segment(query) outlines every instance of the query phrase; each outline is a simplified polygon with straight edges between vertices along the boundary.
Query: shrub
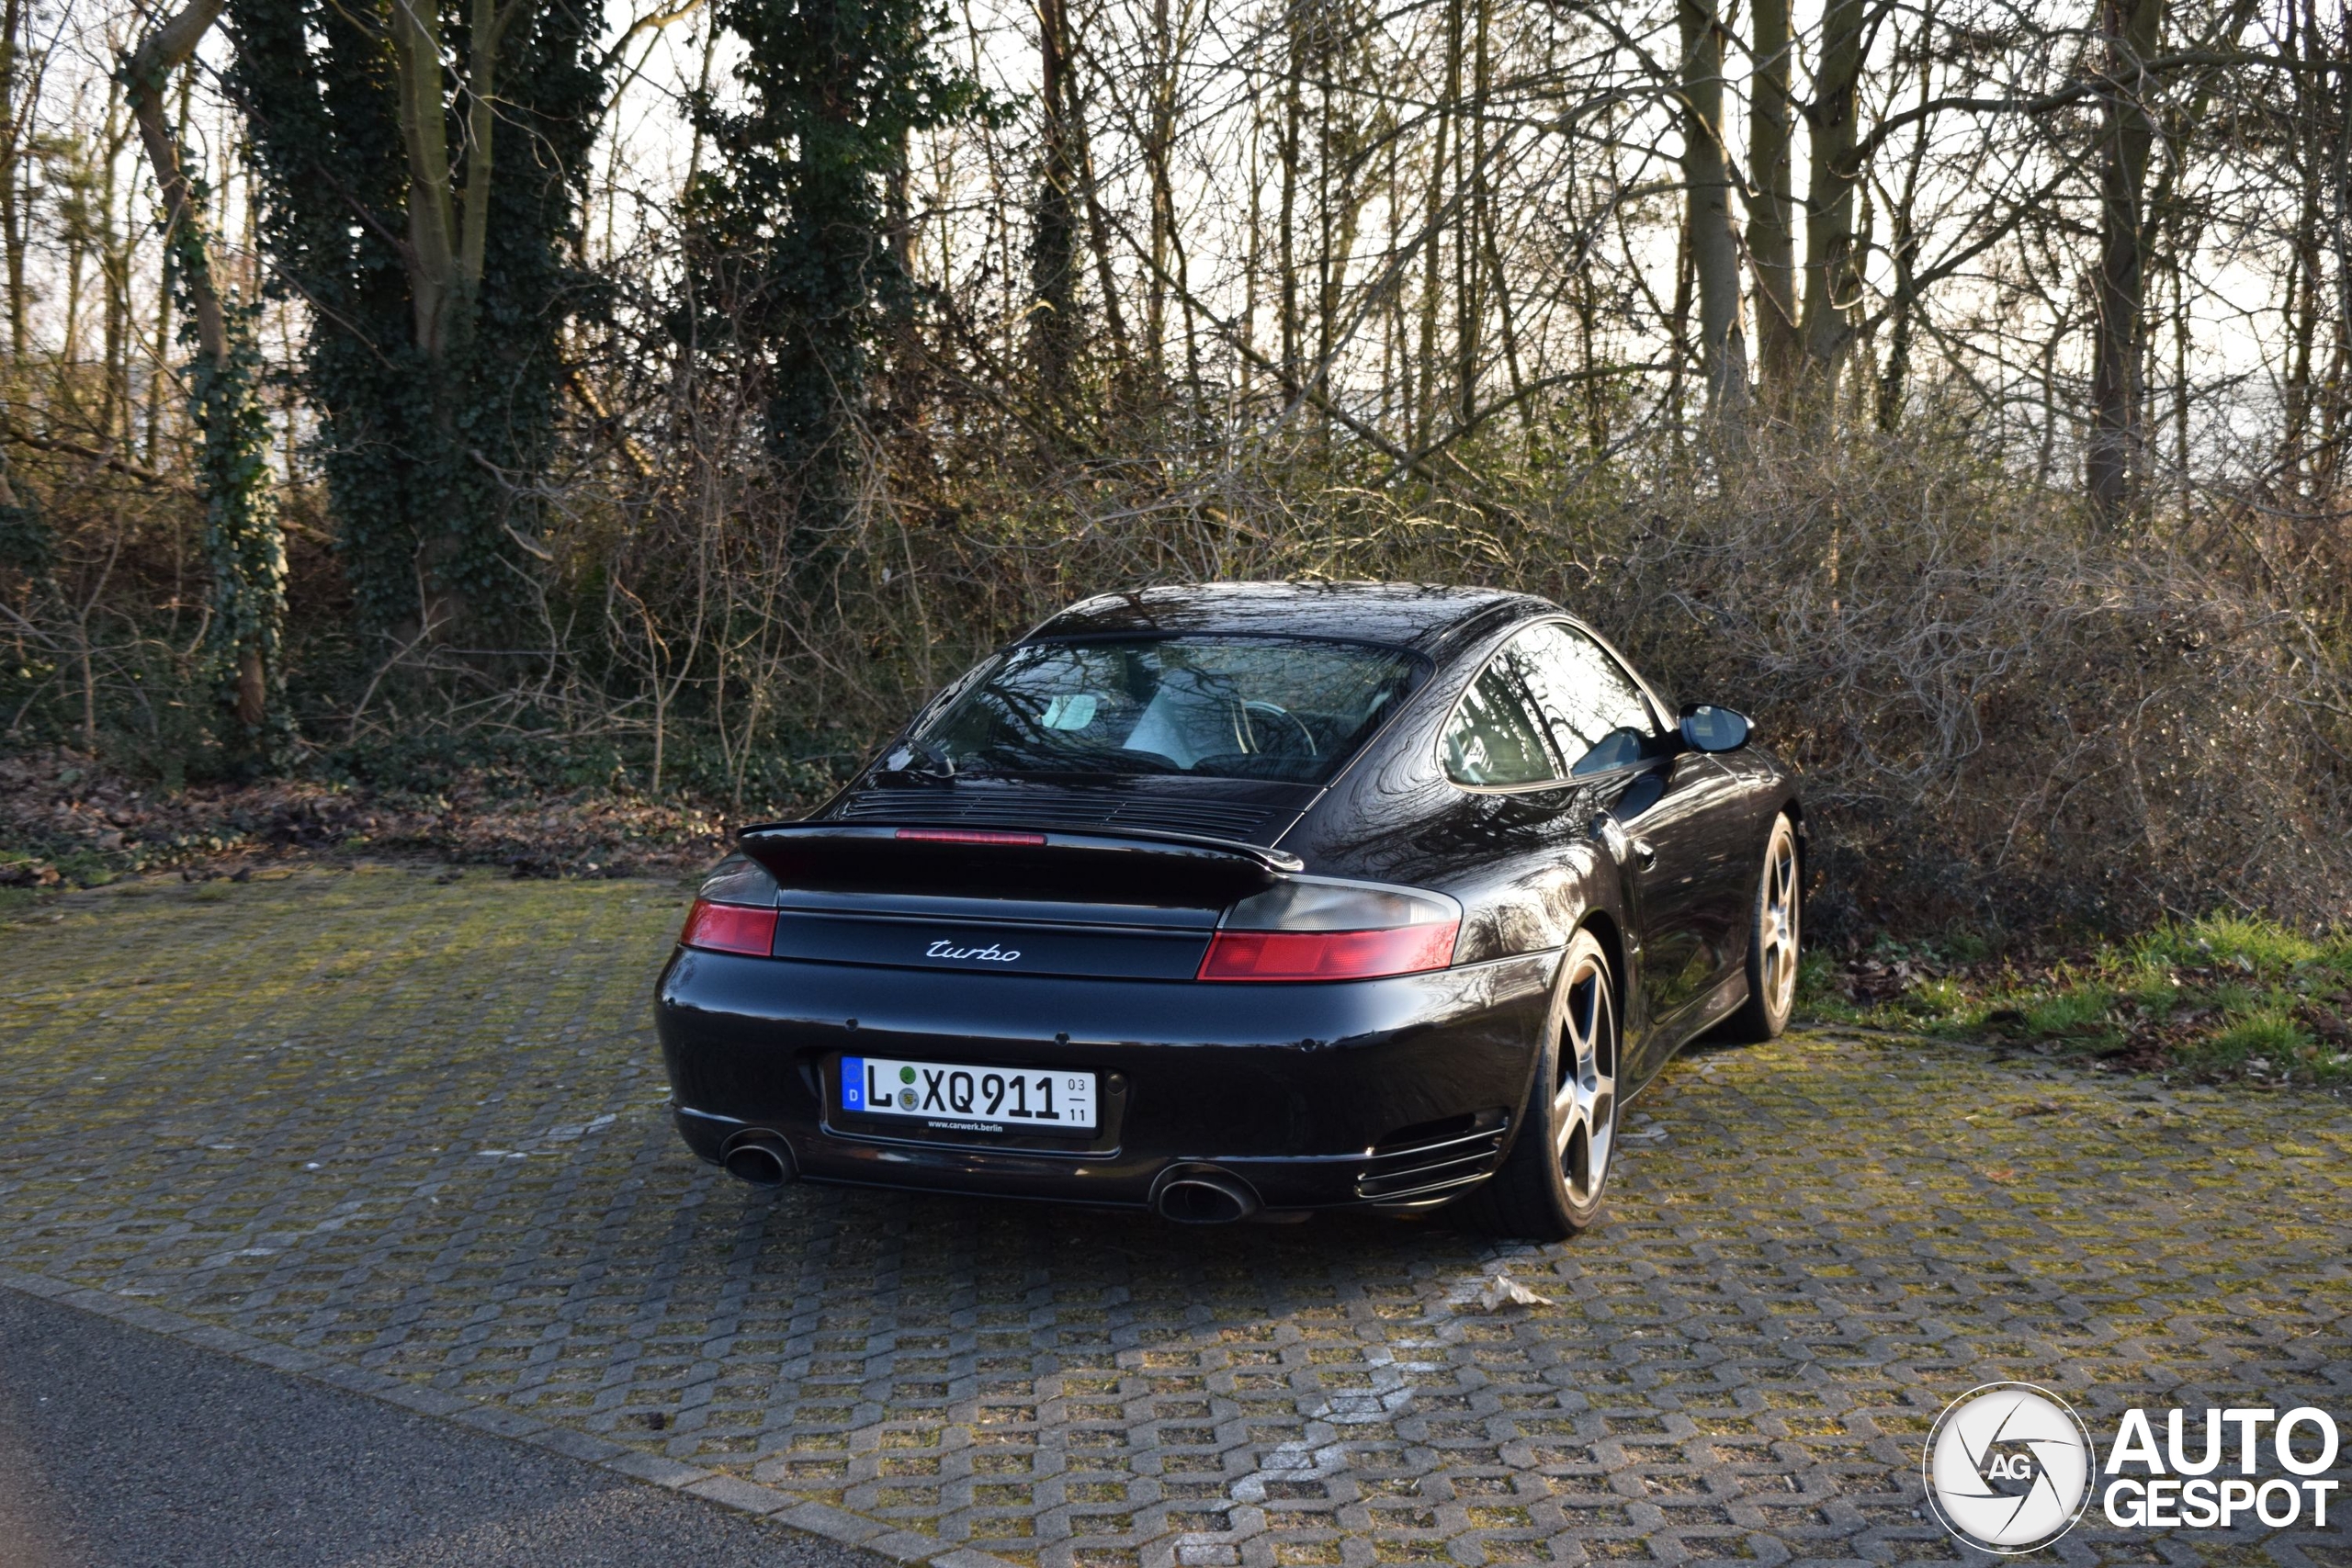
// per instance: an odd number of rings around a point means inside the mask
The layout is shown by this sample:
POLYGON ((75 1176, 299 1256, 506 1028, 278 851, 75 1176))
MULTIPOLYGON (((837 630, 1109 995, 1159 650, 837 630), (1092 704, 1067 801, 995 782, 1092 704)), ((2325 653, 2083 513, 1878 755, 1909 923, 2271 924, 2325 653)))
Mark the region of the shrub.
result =
MULTIPOLYGON (((1107 590, 1204 579, 1393 579, 1484 584, 1544 593, 1590 618, 1674 697, 1724 702, 1752 713, 1763 741, 1800 768, 1817 881, 1811 928, 1817 939, 1894 933, 1997 944, 2012 933, 2121 934, 2185 908, 2233 908, 2308 929, 2352 922, 2352 695, 2341 654, 2257 570, 2234 564, 2230 529, 2171 526, 2117 538, 2088 528, 2072 500, 2023 480, 1959 434, 1855 434, 1803 444, 1761 431, 1739 463, 1701 467, 1662 450, 1597 472, 1506 440, 1463 444, 1459 482, 1390 481, 1384 460, 1328 442, 1129 430, 1118 439, 1150 460, 1059 465, 1006 442, 998 425, 943 426, 921 468, 876 474, 854 507, 816 517, 759 447, 759 411, 716 389, 640 475, 600 467, 579 479, 546 571, 545 645, 491 660, 430 649, 390 660, 339 631, 332 559, 298 557, 289 677, 316 764, 427 790, 456 754, 540 749, 530 776, 726 801, 738 818, 809 807, 927 694, 1057 607, 1107 590)), ((26 715, 27 740, 74 732, 88 688, 136 707, 130 655, 109 652, 84 682, 74 659, 0 671, 0 700, 26 715)), ((2274 968, 2295 952, 2230 916, 2177 928, 2146 950, 2153 960, 2211 949, 2274 968)), ((111 726, 169 751, 161 717, 111 726)))

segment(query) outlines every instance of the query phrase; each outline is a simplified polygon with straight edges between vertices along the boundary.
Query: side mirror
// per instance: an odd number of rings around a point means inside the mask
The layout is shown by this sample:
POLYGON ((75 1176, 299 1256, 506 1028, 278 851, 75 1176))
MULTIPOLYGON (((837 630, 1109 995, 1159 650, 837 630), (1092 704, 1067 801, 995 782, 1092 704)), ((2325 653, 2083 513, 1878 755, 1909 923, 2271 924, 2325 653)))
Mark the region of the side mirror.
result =
POLYGON ((1702 752, 1727 752, 1747 744, 1751 737, 1753 725, 1747 716, 1730 708, 1701 704, 1689 704, 1682 708, 1679 730, 1686 746, 1702 752))

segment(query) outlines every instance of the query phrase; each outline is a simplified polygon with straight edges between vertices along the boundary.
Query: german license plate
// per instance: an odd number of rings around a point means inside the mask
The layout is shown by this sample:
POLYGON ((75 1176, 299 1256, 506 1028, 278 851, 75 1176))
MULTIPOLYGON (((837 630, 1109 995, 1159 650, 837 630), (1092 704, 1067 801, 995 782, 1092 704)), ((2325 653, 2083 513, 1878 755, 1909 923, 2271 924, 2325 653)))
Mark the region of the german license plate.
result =
POLYGON ((940 1130, 989 1133, 1042 1130, 1095 1131, 1097 1124, 1096 1074, 1080 1071, 987 1067, 868 1057, 843 1057, 840 1076, 841 1109, 847 1112, 899 1118, 940 1130))

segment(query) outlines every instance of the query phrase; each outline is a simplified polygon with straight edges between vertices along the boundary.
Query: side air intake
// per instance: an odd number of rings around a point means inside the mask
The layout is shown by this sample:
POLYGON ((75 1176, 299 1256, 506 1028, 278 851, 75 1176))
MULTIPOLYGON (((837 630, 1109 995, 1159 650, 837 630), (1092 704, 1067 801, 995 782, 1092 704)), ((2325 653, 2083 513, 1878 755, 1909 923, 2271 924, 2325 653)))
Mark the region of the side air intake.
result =
POLYGON ((1431 1198, 1475 1181, 1492 1171, 1499 1158, 1510 1122, 1507 1111, 1500 1109, 1399 1129, 1374 1146, 1356 1179, 1355 1189, 1360 1199, 1383 1201, 1406 1201, 1431 1198))

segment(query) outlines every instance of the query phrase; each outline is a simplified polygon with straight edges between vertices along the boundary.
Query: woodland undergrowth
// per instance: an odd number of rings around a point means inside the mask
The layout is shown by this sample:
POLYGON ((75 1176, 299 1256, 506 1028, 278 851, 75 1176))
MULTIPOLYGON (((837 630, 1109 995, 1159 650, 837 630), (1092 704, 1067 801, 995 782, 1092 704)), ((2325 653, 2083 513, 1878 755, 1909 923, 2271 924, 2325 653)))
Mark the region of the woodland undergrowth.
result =
MULTIPOLYGON (((77 622, 37 592, 1 689, 23 765, 1 781, 15 863, 158 864, 209 852, 204 822, 234 817, 239 790, 300 787, 398 813, 470 780, 507 797, 635 802, 677 826, 677 844, 709 844, 725 825, 789 814, 818 803, 933 688, 1066 603, 1155 582, 1275 578, 1412 580, 1515 587, 1553 598, 1590 620, 1676 697, 1739 706, 1801 773, 1813 831, 1815 930, 1831 934, 2123 932, 2223 908, 2318 931, 2352 918, 2352 722, 2341 607, 2275 592, 2256 510, 2209 497, 2182 515, 2102 532, 2072 497, 2035 490, 1958 434, 1756 440, 1736 461, 1665 454, 1635 468, 1521 433, 1461 451, 1448 474, 1402 476, 1304 432, 1116 461, 1012 455, 998 426, 901 442, 830 526, 811 526, 786 478, 742 457, 740 403, 685 431, 664 460, 572 472, 554 497, 565 521, 534 592, 533 631, 492 652, 359 637, 312 503, 293 496, 286 670, 297 745, 283 777, 243 779, 206 750, 191 628, 123 605, 170 600, 164 550, 127 558, 118 598, 77 622), (76 828, 75 797, 104 783, 174 807, 191 851, 141 850, 137 827, 76 828)), ((606 863, 592 844, 549 864, 606 863)))

